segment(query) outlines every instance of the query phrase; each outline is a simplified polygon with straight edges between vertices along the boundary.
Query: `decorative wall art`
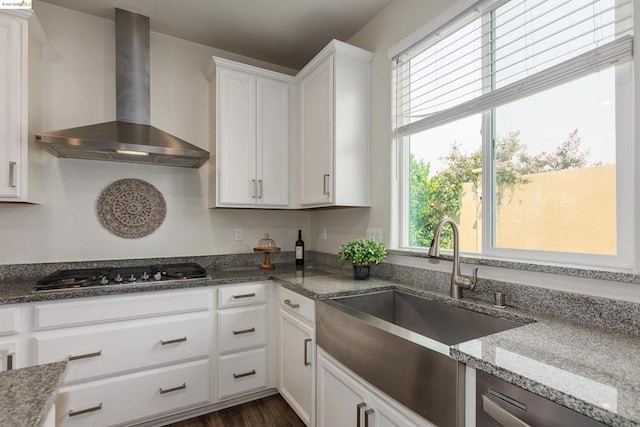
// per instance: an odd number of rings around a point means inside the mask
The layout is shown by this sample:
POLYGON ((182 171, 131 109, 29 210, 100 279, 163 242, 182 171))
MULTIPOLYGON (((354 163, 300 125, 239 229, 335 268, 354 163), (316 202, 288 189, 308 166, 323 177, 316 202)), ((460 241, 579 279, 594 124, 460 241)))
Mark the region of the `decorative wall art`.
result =
POLYGON ((113 234, 126 239, 134 239, 146 236, 154 232, 164 221, 166 214, 166 205, 164 197, 156 187, 146 181, 138 179, 123 179, 114 182, 104 189, 97 200, 97 211, 98 217, 103 226, 113 234))

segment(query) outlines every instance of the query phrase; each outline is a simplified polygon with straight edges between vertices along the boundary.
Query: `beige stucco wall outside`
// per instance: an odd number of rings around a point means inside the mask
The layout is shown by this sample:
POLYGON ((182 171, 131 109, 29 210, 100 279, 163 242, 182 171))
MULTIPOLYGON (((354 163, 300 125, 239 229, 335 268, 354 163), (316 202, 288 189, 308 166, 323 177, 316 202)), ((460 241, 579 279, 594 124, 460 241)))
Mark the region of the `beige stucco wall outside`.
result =
MULTIPOLYGON (((615 165, 600 166, 543 173, 523 176, 529 182, 501 189, 501 199, 498 205, 496 232, 497 247, 536 250, 604 254, 616 254, 617 247, 616 228, 616 169, 615 165)), ((462 251, 477 252, 481 250, 481 233, 482 227, 480 198, 472 183, 465 183, 463 187, 461 198, 460 226, 462 251)))

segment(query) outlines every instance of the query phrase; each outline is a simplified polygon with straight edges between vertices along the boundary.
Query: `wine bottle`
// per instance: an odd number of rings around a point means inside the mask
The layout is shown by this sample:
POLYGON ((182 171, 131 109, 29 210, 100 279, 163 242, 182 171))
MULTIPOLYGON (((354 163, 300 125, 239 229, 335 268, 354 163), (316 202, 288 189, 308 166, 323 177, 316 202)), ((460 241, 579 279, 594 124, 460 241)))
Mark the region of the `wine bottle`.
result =
POLYGON ((302 234, 301 230, 298 230, 298 238, 296 242, 295 243, 295 252, 296 266, 303 266, 304 264, 304 242, 302 239, 302 234))

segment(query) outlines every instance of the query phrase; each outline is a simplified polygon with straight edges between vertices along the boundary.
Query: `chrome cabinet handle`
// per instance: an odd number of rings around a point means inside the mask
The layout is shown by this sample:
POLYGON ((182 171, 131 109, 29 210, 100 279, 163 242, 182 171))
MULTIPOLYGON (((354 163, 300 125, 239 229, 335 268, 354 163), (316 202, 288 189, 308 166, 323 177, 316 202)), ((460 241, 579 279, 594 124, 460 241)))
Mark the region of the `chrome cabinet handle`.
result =
POLYGON ((242 294, 236 295, 232 295, 232 298, 235 299, 240 299, 254 297, 256 296, 255 291, 254 293, 242 294))
POLYGON ((312 362, 308 361, 308 343, 309 343, 313 340, 309 338, 308 339, 304 339, 304 366, 308 366, 312 364, 310 363, 312 362))
POLYGON ((370 416, 376 411, 373 409, 369 409, 365 411, 365 420, 364 427, 369 427, 369 422, 370 416))
POLYGON ((299 308, 299 304, 297 303, 292 303, 290 299, 285 299, 283 303, 291 308, 295 309, 299 308))
POLYGON ((184 337, 170 340, 162 340, 161 338, 160 344, 164 346, 165 345, 173 344, 187 341, 187 337, 185 335, 184 337))
POLYGON ((361 427, 361 409, 367 406, 365 402, 362 402, 357 405, 357 410, 356 427, 361 427))
POLYGON ((263 198, 263 182, 262 180, 258 180, 258 198, 263 198))
POLYGON ((16 162, 13 161, 9 161, 9 187, 14 188, 16 187, 16 162))
POLYGON ((251 180, 252 184, 252 198, 255 199, 256 199, 257 193, 257 184, 255 179, 253 179, 251 180))
POLYGON ((180 385, 172 388, 166 389, 160 388, 159 391, 160 394, 164 394, 181 390, 186 389, 186 383, 184 382, 180 385))
POLYGON ((494 402, 485 395, 482 395, 482 404, 484 412, 488 414, 492 418, 500 424, 505 427, 531 427, 530 425, 518 418, 514 415, 504 409, 494 402))
POLYGON ((7 354, 6 370, 9 371, 9 370, 13 370, 13 363, 14 355, 12 354, 7 354))
POLYGON ((84 359, 96 357, 101 356, 101 354, 102 350, 98 350, 97 352, 88 353, 74 356, 75 355, 69 355, 68 361, 69 360, 70 361, 84 359))
POLYGON ((102 409, 102 402, 96 406, 80 410, 69 410, 68 415, 70 417, 76 416, 88 413, 97 411, 102 409))
POLYGON ((328 174, 324 174, 323 177, 323 194, 325 195, 329 195, 329 191, 328 189, 329 185, 328 183, 330 175, 328 174))
POLYGON ((237 374, 233 373, 234 380, 235 379, 236 379, 253 375, 257 374, 256 373, 255 369, 252 369, 251 371, 243 373, 237 374))
POLYGON ((255 327, 250 327, 252 328, 241 330, 237 330, 239 331, 234 330, 232 331, 234 335, 238 335, 255 332, 256 331, 255 327))

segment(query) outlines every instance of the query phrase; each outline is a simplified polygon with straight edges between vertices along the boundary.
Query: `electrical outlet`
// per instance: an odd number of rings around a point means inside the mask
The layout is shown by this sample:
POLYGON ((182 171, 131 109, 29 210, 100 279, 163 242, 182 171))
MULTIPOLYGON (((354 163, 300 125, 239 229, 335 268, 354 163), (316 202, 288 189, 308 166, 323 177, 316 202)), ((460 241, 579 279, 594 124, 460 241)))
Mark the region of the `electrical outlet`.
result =
POLYGON ((243 229, 241 228, 235 228, 234 231, 234 240, 237 241, 242 241, 243 239, 243 229))
POLYGON ((327 228, 328 227, 324 226, 321 228, 320 239, 323 240, 327 240, 327 228))
POLYGON ((378 228, 367 228, 366 231, 366 238, 369 239, 373 238, 374 239, 380 241, 382 241, 382 229, 378 228))

